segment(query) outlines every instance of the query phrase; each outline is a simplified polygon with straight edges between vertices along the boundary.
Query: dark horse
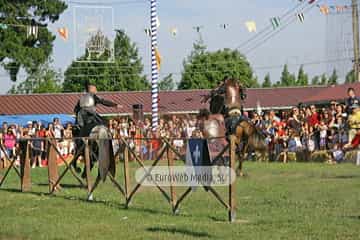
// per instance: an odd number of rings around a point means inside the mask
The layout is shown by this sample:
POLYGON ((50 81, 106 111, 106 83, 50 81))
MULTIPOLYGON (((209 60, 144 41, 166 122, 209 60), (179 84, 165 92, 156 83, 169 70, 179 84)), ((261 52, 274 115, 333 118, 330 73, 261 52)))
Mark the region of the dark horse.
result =
POLYGON ((238 176, 243 176, 242 165, 246 155, 249 151, 249 149, 260 152, 263 157, 267 151, 267 147, 265 141, 265 137, 247 118, 242 116, 241 105, 241 99, 245 99, 245 95, 243 89, 235 79, 225 79, 223 83, 215 90, 211 91, 210 95, 205 96, 202 102, 207 102, 210 98, 210 109, 211 115, 205 120, 204 131, 206 137, 220 137, 225 131, 227 135, 232 135, 236 136, 237 153, 239 164, 236 172, 238 176))

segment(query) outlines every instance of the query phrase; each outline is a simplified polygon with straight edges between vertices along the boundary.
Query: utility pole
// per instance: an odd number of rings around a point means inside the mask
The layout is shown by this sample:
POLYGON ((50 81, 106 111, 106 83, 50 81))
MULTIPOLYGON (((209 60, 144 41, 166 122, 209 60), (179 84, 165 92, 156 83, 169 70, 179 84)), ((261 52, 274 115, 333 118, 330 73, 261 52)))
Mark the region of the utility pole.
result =
POLYGON ((354 54, 354 80, 360 82, 360 69, 359 62, 360 58, 359 51, 359 22, 358 5, 357 0, 352 0, 352 20, 353 34, 354 54))

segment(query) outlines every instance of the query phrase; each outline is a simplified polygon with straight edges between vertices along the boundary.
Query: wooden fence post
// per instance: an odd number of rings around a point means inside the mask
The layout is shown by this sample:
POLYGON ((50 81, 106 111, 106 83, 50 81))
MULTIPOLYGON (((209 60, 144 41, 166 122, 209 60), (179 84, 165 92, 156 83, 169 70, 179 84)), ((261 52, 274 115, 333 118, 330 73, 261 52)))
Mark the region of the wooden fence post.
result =
POLYGON ((48 151, 48 171, 49 189, 50 193, 51 193, 53 189, 58 190, 60 186, 60 184, 57 184, 57 186, 54 185, 58 179, 59 178, 58 174, 57 157, 57 153, 55 149, 54 149, 56 146, 56 140, 49 140, 48 142, 49 146, 48 151))
POLYGON ((31 191, 31 179, 30 168, 31 170, 30 163, 30 141, 28 140, 26 140, 25 153, 23 151, 20 157, 21 163, 20 163, 21 183, 21 190, 22 192, 26 192, 31 191))
POLYGON ((129 202, 128 203, 130 189, 130 185, 129 170, 129 165, 128 167, 129 161, 129 152, 128 147, 124 144, 125 145, 124 154, 124 172, 125 184, 125 188, 126 208, 128 208, 129 202))
POLYGON ((170 155, 170 150, 168 144, 168 142, 166 142, 166 152, 168 163, 169 172, 170 178, 170 191, 171 203, 173 214, 177 213, 176 212, 176 203, 177 201, 176 196, 175 189, 173 185, 173 177, 172 179, 173 173, 174 160, 173 158, 171 153, 170 155))
POLYGON ((236 217, 235 204, 235 193, 236 195, 235 188, 235 183, 236 179, 232 179, 236 177, 231 174, 234 172, 235 164, 236 152, 235 154, 236 146, 235 141, 235 137, 236 136, 232 135, 230 137, 230 156, 229 167, 231 172, 230 173, 229 197, 229 204, 230 208, 228 212, 228 218, 230 222, 234 222, 236 217))

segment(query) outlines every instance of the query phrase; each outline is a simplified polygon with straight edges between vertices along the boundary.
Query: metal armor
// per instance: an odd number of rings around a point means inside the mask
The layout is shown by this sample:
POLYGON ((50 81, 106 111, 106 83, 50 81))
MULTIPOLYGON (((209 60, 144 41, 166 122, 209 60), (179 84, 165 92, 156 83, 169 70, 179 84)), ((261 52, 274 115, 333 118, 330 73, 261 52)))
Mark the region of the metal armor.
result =
POLYGON ((93 95, 88 93, 89 94, 82 95, 80 99, 79 104, 81 108, 87 110, 87 111, 96 112, 95 100, 93 95))

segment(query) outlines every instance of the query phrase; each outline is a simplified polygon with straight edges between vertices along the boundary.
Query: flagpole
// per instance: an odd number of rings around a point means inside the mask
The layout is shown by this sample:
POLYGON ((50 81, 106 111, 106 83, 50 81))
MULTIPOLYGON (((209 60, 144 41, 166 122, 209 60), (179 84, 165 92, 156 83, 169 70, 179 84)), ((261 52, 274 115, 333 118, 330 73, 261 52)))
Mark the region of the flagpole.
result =
POLYGON ((159 70, 157 65, 156 56, 156 52, 155 50, 157 46, 157 15, 156 0, 151 0, 151 55, 151 80, 152 92, 151 90, 152 98, 152 131, 156 131, 158 127, 159 117, 158 109, 159 93, 158 86, 159 70))

